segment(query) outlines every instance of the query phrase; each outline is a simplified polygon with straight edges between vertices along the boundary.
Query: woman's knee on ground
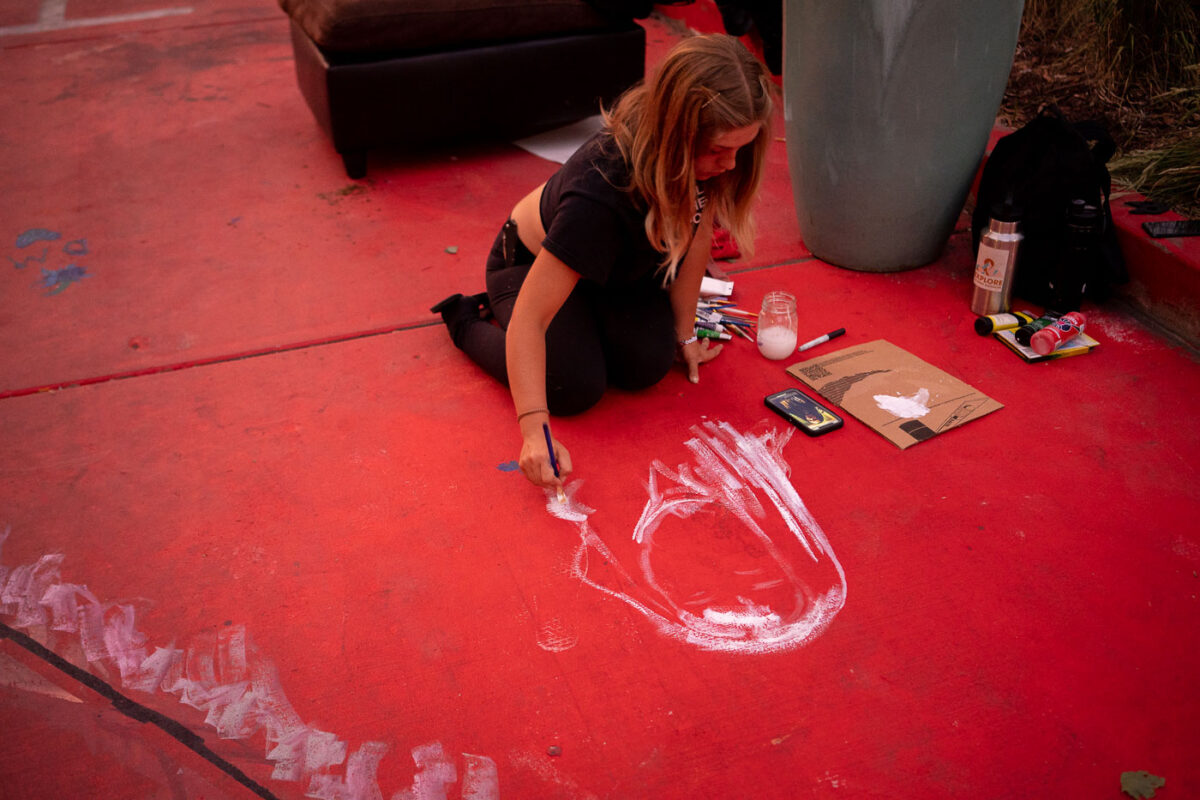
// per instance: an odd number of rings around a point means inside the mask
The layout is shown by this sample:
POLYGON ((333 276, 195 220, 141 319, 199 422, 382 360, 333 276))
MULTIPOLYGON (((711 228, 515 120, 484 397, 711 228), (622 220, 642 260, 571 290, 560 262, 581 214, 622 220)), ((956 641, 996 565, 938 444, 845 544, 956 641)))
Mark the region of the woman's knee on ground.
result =
POLYGON ((568 416, 580 413, 589 409, 598 403, 607 387, 607 380, 602 370, 572 370, 566 374, 548 373, 546 386, 547 402, 550 413, 556 416, 568 416))
POLYGON ((611 385, 626 390, 640 390, 655 385, 669 373, 675 361, 675 348, 669 336, 665 339, 658 337, 646 337, 636 348, 626 348, 624 352, 610 355, 608 362, 608 380, 611 385))

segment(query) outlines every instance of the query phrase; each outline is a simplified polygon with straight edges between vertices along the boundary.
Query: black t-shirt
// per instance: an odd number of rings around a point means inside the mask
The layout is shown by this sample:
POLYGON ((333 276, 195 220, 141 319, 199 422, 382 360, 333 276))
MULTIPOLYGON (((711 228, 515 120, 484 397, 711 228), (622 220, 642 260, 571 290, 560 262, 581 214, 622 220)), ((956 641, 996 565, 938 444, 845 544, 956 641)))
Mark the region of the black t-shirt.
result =
POLYGON ((546 235, 542 246, 586 279, 601 285, 616 286, 656 280, 654 274, 665 256, 650 244, 645 231, 646 206, 627 187, 630 183, 629 169, 610 134, 602 131, 587 141, 546 184, 541 197, 540 212, 546 235))

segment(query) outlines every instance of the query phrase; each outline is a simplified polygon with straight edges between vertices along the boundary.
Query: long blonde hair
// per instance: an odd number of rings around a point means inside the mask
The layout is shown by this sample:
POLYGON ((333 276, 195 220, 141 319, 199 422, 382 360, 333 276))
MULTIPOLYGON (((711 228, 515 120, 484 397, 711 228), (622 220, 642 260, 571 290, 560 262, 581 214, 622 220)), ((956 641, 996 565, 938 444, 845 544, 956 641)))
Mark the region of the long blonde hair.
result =
POLYGON ((650 79, 630 88, 603 117, 630 169, 631 186, 624 187, 636 193, 648 206, 645 228, 649 241, 665 255, 662 264, 665 284, 672 280, 691 242, 696 204, 695 155, 724 132, 762 123, 754 142, 738 151, 735 168, 706 182, 707 203, 713 207, 715 216, 747 255, 753 254, 754 223, 750 208, 761 180, 766 152, 771 140, 772 92, 774 86, 764 65, 734 37, 718 34, 686 38, 672 49, 650 79))

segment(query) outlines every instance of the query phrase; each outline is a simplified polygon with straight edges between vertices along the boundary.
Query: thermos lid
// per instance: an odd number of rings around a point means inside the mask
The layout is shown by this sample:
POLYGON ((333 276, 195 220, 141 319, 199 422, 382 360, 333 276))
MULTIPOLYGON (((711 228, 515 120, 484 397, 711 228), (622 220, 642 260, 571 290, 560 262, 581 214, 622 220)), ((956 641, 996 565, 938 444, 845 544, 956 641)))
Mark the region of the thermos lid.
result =
POLYGON ((993 204, 990 210, 990 215, 993 220, 1001 222, 1014 223, 1019 222, 1022 218, 1025 210, 1019 205, 1007 200, 1004 201, 993 204))

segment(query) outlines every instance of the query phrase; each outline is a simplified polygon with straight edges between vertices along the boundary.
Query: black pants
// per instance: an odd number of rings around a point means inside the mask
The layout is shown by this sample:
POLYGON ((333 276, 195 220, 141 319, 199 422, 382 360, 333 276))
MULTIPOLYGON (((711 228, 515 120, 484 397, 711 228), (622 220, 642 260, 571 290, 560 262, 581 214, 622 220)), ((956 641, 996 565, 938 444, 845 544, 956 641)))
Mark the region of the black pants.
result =
MULTIPOLYGON (((674 362, 675 340, 673 317, 668 294, 653 277, 638 283, 610 289, 581 278, 553 320, 546 333, 546 386, 549 411, 557 416, 580 413, 597 403, 608 386, 635 391, 655 384, 665 376, 674 362)), ((486 283, 492 313, 499 326, 484 320, 471 320, 458 330, 454 343, 489 374, 508 385, 504 337, 521 286, 535 258, 517 237, 515 223, 510 220, 499 233, 487 260, 486 283)))

